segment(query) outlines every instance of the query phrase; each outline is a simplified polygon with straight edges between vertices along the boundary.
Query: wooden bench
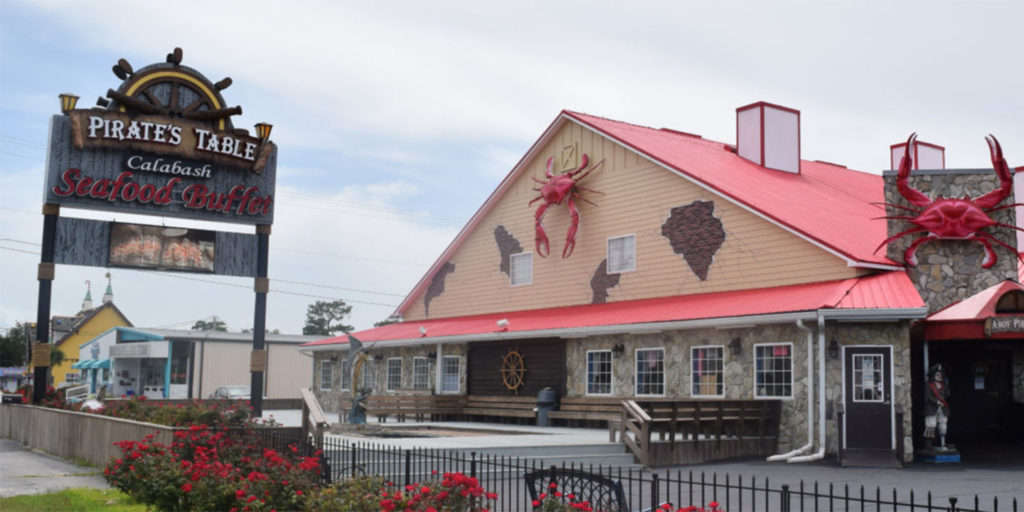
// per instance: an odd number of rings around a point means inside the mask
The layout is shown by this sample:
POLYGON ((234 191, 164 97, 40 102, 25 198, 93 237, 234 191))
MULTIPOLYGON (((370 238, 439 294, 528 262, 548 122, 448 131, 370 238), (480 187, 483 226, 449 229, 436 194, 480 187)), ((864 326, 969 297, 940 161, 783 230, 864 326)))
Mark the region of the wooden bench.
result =
POLYGON ((386 422, 389 416, 394 416, 396 421, 403 422, 410 418, 414 421, 422 421, 440 419, 444 416, 460 415, 465 405, 465 397, 460 395, 401 394, 392 395, 371 395, 367 400, 367 413, 376 416, 381 423, 386 422))
POLYGON ((470 395, 465 397, 465 404, 461 412, 463 416, 472 417, 476 416, 485 417, 525 419, 536 419, 536 398, 523 396, 480 396, 470 395))
POLYGON ((615 432, 618 431, 622 416, 622 398, 606 397, 566 397, 561 399, 559 409, 548 413, 549 418, 553 420, 563 420, 570 424, 574 422, 605 422, 609 430, 609 438, 610 442, 615 442, 615 432))

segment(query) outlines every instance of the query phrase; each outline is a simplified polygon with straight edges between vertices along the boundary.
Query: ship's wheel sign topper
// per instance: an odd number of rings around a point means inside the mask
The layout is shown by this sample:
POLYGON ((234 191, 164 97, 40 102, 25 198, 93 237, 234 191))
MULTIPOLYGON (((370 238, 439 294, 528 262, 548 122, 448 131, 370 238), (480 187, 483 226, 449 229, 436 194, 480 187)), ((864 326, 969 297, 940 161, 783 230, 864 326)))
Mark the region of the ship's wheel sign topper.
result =
POLYGON ((515 349, 511 349, 504 355, 503 359, 501 372, 504 386, 508 391, 515 392, 524 385, 526 369, 524 357, 515 349))
POLYGON ((583 154, 578 168, 559 174, 554 174, 552 169, 555 157, 551 157, 547 160, 545 176, 546 180, 530 177, 541 186, 533 189, 541 194, 528 203, 532 206, 533 202, 544 201, 535 212, 535 236, 536 250, 539 256, 546 257, 549 253, 549 241, 542 223, 544 217, 548 209, 554 205, 560 205, 566 200, 569 213, 571 218, 563 251, 562 258, 568 258, 573 252, 580 221, 580 215, 574 199, 578 198, 595 206, 596 204, 582 196, 579 192, 584 191, 600 194, 604 193, 577 185, 586 177, 604 164, 603 160, 584 172, 589 164, 589 158, 587 154, 583 154))
POLYGON ((986 137, 995 171, 1000 181, 1000 187, 975 199, 966 195, 962 198, 946 198, 941 196, 933 200, 920 191, 909 186, 908 181, 912 164, 911 153, 917 136, 915 132, 908 138, 906 151, 901 160, 897 180, 897 188, 900 194, 916 208, 885 203, 885 205, 914 214, 883 217, 889 219, 906 220, 915 226, 887 239, 881 243, 876 252, 887 244, 906 235, 927 233, 910 244, 904 253, 904 261, 911 266, 916 266, 918 262, 916 252, 920 245, 931 240, 974 240, 983 246, 985 254, 982 264, 982 268, 990 268, 997 262, 997 256, 989 242, 993 242, 1017 254, 1014 247, 996 238, 983 229, 998 226, 1024 231, 1024 229, 996 221, 989 216, 992 212, 1021 205, 1019 204, 996 206, 1011 194, 1013 179, 997 139, 991 134, 986 137))

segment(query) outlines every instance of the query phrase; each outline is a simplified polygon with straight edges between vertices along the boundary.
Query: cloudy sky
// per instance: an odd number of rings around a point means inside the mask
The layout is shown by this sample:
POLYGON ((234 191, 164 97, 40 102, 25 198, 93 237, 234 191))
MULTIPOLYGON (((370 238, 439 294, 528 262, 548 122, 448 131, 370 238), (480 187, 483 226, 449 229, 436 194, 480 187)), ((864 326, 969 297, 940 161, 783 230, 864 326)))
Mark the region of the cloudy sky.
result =
MULTIPOLYGON (((1001 140, 1011 166, 1024 165, 1024 73, 1020 29, 1024 2, 608 2, 602 1, 460 2, 66 2, 1 0, 0 15, 0 329, 35 319, 44 163, 49 117, 59 112, 57 94, 70 91, 82 97, 79 108, 87 108, 120 82, 109 69, 122 57, 139 69, 181 46, 185 63, 216 81, 229 75, 235 83, 222 93, 229 104, 244 107, 236 127, 270 121, 279 152, 275 222, 271 238, 268 328, 300 333, 308 303, 342 298, 354 307, 350 323, 363 329, 388 316, 498 183, 563 108, 649 126, 674 128, 733 144, 736 107, 763 100, 802 110, 802 158, 826 160, 876 174, 889 167, 888 147, 917 130, 921 140, 945 145, 948 168, 990 167, 984 135, 991 132, 1001 140)), ((116 303, 136 326, 186 327, 213 314, 225 320, 232 331, 253 325, 252 279, 111 269, 116 303)), ((61 265, 53 285, 52 313, 70 315, 79 309, 88 279, 98 302, 108 269, 61 265)), ((244 231, 248 228, 63 209, 61 215, 244 231)))

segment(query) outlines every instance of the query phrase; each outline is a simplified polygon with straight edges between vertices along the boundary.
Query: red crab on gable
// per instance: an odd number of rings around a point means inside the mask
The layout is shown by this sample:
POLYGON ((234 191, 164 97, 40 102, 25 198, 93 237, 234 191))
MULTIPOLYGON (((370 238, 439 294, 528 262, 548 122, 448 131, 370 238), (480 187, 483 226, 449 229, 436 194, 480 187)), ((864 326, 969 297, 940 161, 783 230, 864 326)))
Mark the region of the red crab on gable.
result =
POLYGON ((604 159, 586 171, 580 174, 589 165, 589 158, 587 154, 582 154, 581 163, 577 169, 556 175, 552 171, 554 156, 548 159, 546 165, 546 180, 530 177, 542 186, 533 190, 541 192, 539 196, 530 201, 529 206, 538 201, 543 201, 535 213, 535 239, 537 254, 545 258, 549 253, 549 241, 542 224, 543 217, 552 205, 559 205, 566 200, 571 219, 562 255, 563 259, 569 257, 573 251, 580 221, 579 211, 573 199, 578 198, 596 206, 596 204, 580 195, 580 191, 584 191, 602 194, 598 191, 579 186, 579 182, 592 172, 603 165, 604 159))
POLYGON ((915 132, 908 138, 906 152, 901 160, 897 178, 897 188, 900 194, 916 208, 884 203, 888 206, 909 212, 916 215, 888 216, 883 218, 909 221, 914 226, 887 239, 881 243, 876 252, 890 242, 910 234, 928 233, 911 243, 904 253, 904 261, 911 266, 917 266, 916 250, 925 242, 939 239, 976 241, 983 246, 985 254, 981 267, 990 268, 997 262, 997 256, 989 242, 993 242, 1018 254, 1016 249, 983 230, 994 225, 1024 231, 1024 229, 995 221, 989 214, 995 211, 1014 207, 1020 204, 996 206, 1009 196, 1013 185, 1013 179, 998 141, 991 134, 986 137, 995 171, 1000 181, 1000 187, 975 199, 965 196, 961 198, 951 198, 939 197, 933 200, 920 191, 909 186, 908 181, 912 164, 911 153, 917 136, 915 132))

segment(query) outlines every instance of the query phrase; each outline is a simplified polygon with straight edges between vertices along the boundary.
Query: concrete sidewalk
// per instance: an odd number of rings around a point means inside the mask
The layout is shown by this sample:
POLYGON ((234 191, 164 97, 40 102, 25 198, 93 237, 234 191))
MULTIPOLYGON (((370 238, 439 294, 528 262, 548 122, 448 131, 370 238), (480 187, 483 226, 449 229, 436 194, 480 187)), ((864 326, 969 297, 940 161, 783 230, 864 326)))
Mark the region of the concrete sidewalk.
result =
POLYGON ((105 489, 109 488, 102 475, 102 469, 77 465, 69 461, 37 451, 30 450, 16 441, 0 438, 0 497, 47 493, 72 488, 88 488, 105 489))

